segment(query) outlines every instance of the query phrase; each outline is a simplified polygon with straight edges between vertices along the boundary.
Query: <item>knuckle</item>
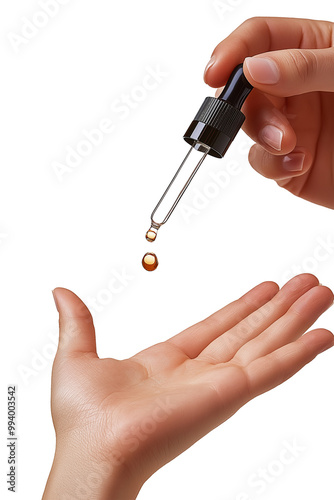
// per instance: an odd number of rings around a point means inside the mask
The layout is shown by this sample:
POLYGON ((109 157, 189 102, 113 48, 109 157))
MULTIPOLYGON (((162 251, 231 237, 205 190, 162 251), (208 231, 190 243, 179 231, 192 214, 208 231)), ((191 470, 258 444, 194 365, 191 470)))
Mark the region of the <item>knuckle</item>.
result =
POLYGON ((254 25, 256 25, 261 22, 262 23, 264 18, 260 16, 254 16, 250 18, 249 18, 243 22, 243 25, 247 27, 252 27, 253 29, 254 25))
POLYGON ((218 329, 222 326, 222 322, 217 316, 215 312, 214 314, 206 318, 200 322, 200 325, 205 329, 209 328, 210 329, 218 329))
POLYGON ((317 58, 312 50, 292 49, 287 51, 288 58, 288 62, 292 69, 297 74, 299 78, 302 82, 306 82, 313 74, 317 72, 317 58))

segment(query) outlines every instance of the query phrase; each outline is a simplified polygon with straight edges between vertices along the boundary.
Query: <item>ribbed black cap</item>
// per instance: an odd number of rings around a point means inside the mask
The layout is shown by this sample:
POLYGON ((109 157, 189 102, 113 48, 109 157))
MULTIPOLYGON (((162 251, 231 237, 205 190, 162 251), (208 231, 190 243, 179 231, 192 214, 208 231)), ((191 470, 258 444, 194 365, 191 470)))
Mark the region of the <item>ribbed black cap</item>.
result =
POLYGON ((202 152, 207 150, 196 142, 199 142, 211 148, 208 154, 219 158, 223 157, 246 118, 240 109, 249 93, 253 88, 243 74, 243 65, 239 64, 232 72, 228 81, 222 92, 218 98, 210 97, 205 98, 203 103, 183 137, 192 146, 202 152))
POLYGON ((244 114, 237 108, 231 105, 227 102, 213 97, 206 97, 203 103, 183 137, 185 141, 199 150, 204 152, 206 148, 201 148, 200 144, 194 145, 198 141, 210 147, 210 150, 208 154, 219 158, 223 157, 234 138, 241 127, 245 119, 244 114))

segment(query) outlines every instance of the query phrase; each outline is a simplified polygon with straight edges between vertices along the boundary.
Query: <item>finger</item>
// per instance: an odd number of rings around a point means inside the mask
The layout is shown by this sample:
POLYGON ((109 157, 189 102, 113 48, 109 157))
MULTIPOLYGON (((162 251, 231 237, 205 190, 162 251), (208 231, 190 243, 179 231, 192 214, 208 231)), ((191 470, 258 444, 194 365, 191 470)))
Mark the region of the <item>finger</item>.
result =
POLYGON ((322 329, 318 329, 304 335, 294 342, 290 343, 271 353, 252 362, 244 369, 248 380, 248 385, 251 399, 275 387, 288 379, 313 359, 320 353, 334 345, 334 337, 330 331, 322 329))
POLYGON ((334 296, 332 292, 329 288, 322 286, 315 286, 298 299, 290 308, 285 315, 280 318, 268 328, 255 338, 243 346, 234 356, 233 361, 245 366, 254 360, 264 356, 295 340, 308 330, 321 314, 327 310, 333 303, 334 296))
MULTIPOLYGON (((303 19, 258 17, 246 20, 214 49, 212 57, 207 66, 204 75, 204 79, 207 84, 215 88, 225 85, 230 74, 236 65, 243 62, 247 57, 265 53, 269 51, 278 51, 284 49, 298 48, 303 49, 324 49, 331 46, 331 37, 332 23, 328 22, 303 19)), ((289 54, 283 68, 291 66, 291 70, 295 75, 298 71, 293 54, 289 54)), ((324 63, 327 68, 328 59, 332 59, 330 55, 321 57, 321 72, 324 73, 324 63)), ((244 65, 245 75, 250 78, 250 83, 254 83, 256 88, 260 88, 251 75, 244 65)), ((329 82, 331 72, 326 73, 326 84, 331 84, 333 90, 333 83, 329 82)), ((288 75, 289 69, 284 69, 282 75, 285 79, 288 75)), ((316 69, 310 68, 311 73, 317 73, 316 69)), ((312 59, 313 56, 309 54, 307 60, 312 59)), ((265 92, 272 93, 268 88, 265 92)), ((310 67, 305 63, 304 68, 310 67)), ((273 84, 269 84, 272 90, 273 84)), ((319 83, 324 87, 324 83, 319 83)))
POLYGON ((298 195, 303 186, 299 179, 300 177, 305 176, 305 181, 313 163, 313 156, 311 152, 306 149, 301 147, 296 147, 291 153, 284 155, 274 155, 270 153, 257 144, 255 144, 250 149, 248 158, 249 162, 253 169, 265 177, 275 180, 281 186, 298 195))
POLYGON ((247 133, 248 136, 268 152, 274 155, 282 155, 291 152, 296 146, 297 141, 295 132, 288 119, 273 103, 266 95, 254 89, 248 98, 243 108, 243 113, 247 116, 242 129, 247 133))
POLYGON ((191 358, 195 358, 202 350, 216 338, 263 305, 273 298, 279 289, 278 284, 271 282, 264 282, 251 290, 237 300, 231 303, 202 321, 188 328, 182 332, 172 337, 167 341, 182 350, 185 354, 191 358))
POLYGON ((308 274, 303 274, 293 278, 286 284, 282 288, 271 300, 245 318, 228 331, 211 342, 199 355, 197 359, 213 363, 223 363, 231 360, 242 346, 259 335, 267 328, 284 315, 295 301, 305 293, 319 283, 315 276, 308 274))
POLYGON ((259 56, 255 56, 251 58, 246 58, 244 62, 244 73, 248 81, 256 88, 271 95, 287 97, 307 93, 314 91, 325 91, 329 92, 334 91, 334 84, 332 74, 332 70, 334 59, 334 51, 333 47, 322 49, 289 49, 264 53, 259 56))
MULTIPOLYGON (((297 96, 287 101, 284 107, 284 111, 287 115, 290 123, 294 130, 298 131, 297 139, 294 150, 290 150, 286 155, 285 151, 279 152, 275 156, 267 149, 266 151, 258 144, 250 150, 249 159, 251 166, 262 175, 280 182, 283 181, 281 184, 295 194, 300 194, 295 190, 302 189, 304 182, 299 178, 305 174, 305 181, 315 158, 318 145, 319 136, 319 132, 322 128, 319 101, 317 95, 309 95, 307 101, 307 107, 302 96, 297 96), (313 120, 308 120, 311 113, 313 120), (289 182, 289 186, 285 185, 289 182)), ((250 109, 251 113, 254 114, 256 109, 250 109)))
POLYGON ((80 298, 68 289, 58 287, 53 290, 54 297, 59 316, 59 343, 57 352, 61 355, 77 353, 82 354, 89 354, 97 356, 96 349, 95 330, 91 314, 87 307, 80 298))

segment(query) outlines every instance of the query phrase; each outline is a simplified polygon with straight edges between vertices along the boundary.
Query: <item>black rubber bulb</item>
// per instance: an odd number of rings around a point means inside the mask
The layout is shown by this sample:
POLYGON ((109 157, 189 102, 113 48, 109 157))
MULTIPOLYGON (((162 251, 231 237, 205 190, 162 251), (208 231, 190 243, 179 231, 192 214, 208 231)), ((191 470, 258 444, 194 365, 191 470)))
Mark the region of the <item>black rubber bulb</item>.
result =
POLYGON ((218 99, 225 101, 232 105, 240 110, 246 98, 249 94, 253 88, 246 78, 243 72, 243 65, 239 64, 232 72, 226 85, 218 97, 218 99))

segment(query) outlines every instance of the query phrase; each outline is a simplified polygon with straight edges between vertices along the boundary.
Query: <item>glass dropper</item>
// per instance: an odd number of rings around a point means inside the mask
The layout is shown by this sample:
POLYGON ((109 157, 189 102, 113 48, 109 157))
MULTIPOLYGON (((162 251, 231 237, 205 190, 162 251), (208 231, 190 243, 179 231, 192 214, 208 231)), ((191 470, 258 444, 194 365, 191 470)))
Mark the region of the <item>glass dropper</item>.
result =
POLYGON ((218 97, 206 97, 203 103, 183 137, 191 147, 151 214, 151 226, 146 235, 146 239, 151 242, 155 241, 159 228, 167 222, 207 155, 222 158, 243 124, 245 117, 241 110, 243 104, 253 87, 247 80, 243 72, 243 65, 239 64, 232 72, 226 85, 218 97), (180 179, 180 174, 186 171, 191 172, 185 182, 180 179), (157 221, 159 211, 166 215, 159 217, 160 222, 157 221), (200 157, 193 150, 202 153, 200 157), (177 184, 182 187, 178 191, 177 184), (173 196, 173 189, 177 194, 173 196), (170 208, 163 209, 165 205, 170 208), (174 201, 168 202, 169 198, 174 201))

